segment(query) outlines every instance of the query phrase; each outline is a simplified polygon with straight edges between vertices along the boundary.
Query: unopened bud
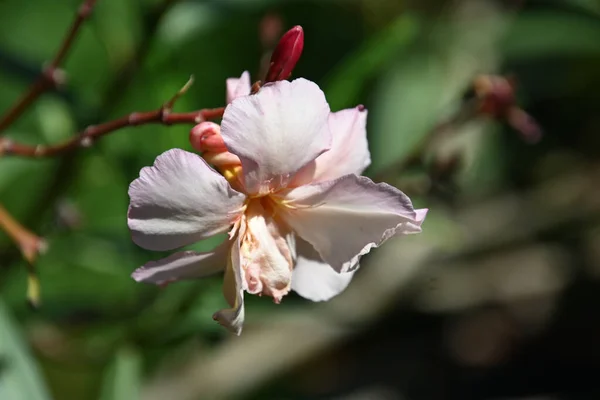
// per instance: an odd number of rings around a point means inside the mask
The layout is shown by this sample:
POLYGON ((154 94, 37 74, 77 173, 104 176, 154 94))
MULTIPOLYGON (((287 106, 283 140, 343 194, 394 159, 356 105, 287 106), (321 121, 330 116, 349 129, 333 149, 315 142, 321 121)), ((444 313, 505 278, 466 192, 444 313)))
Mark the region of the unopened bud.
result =
POLYGON ((205 121, 195 126, 190 132, 190 142, 193 148, 201 153, 206 162, 212 165, 223 174, 231 169, 241 165, 240 158, 228 151, 220 132, 220 126, 216 123, 205 121))
POLYGON ((502 76, 486 75, 479 75, 474 81, 474 89, 477 95, 481 100, 479 112, 489 115, 493 117, 505 117, 508 111, 515 103, 514 82, 510 79, 502 76))
POLYGON ((283 35, 275 49, 271 57, 269 69, 265 79, 265 83, 278 81, 287 79, 291 74, 299 59, 302 53, 304 42, 304 34, 301 26, 295 26, 283 35))
POLYGON ((191 144, 194 149, 200 152, 211 152, 215 153, 226 152, 227 149, 220 133, 220 126, 214 122, 204 121, 192 128, 190 132, 189 139, 191 144))
POLYGON ((516 104, 515 89, 515 83, 513 79, 501 76, 491 75, 480 75, 474 81, 473 86, 479 101, 478 109, 479 113, 503 120, 520 133, 524 140, 531 143, 536 143, 542 138, 542 131, 540 127, 534 119, 516 104))

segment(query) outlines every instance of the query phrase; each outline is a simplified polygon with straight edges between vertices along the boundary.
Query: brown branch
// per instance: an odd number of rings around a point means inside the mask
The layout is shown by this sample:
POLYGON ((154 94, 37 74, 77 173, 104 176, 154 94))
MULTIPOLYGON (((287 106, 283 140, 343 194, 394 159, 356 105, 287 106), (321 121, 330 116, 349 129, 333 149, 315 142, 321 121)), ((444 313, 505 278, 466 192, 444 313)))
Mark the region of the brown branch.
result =
POLYGON ((46 91, 59 85, 63 80, 63 72, 58 68, 64 61, 79 31, 85 20, 89 18, 97 0, 85 0, 79 8, 75 18, 67 34, 55 56, 43 70, 42 74, 38 78, 28 89, 23 95, 4 115, 0 120, 0 132, 5 130, 9 126, 42 94, 46 91))
POLYGON ((45 246, 44 241, 21 225, 20 225, 18 221, 12 217, 4 207, 0 204, 0 226, 18 246, 25 260, 31 263, 33 263, 40 250, 42 250, 45 246))
MULTIPOLYGON (((0 119, 0 132, 2 132, 21 116, 26 109, 46 91, 57 86, 64 81, 64 73, 59 67, 64 61, 85 20, 89 18, 97 0, 84 0, 80 6, 73 22, 55 56, 48 64, 37 79, 28 89, 0 119)), ((22 255, 25 260, 28 273, 28 280, 27 297, 30 304, 35 307, 39 305, 40 299, 40 287, 34 263, 39 253, 46 249, 46 242, 26 229, 0 204, 0 229, 5 231, 18 246, 22 255)), ((0 156, 4 153, 1 149, 9 142, 7 138, 0 137, 0 156)))
POLYGON ((25 261, 28 272, 27 297, 30 304, 35 307, 39 306, 40 300, 40 285, 34 265, 38 255, 46 250, 47 246, 45 241, 24 227, 0 204, 0 229, 6 232, 11 239, 16 243, 25 261))
POLYGON ((0 137, 0 155, 13 155, 36 158, 50 157, 62 154, 81 147, 89 147, 99 138, 122 128, 150 124, 161 124, 165 125, 182 124, 196 124, 206 120, 216 119, 222 117, 225 107, 206 109, 184 113, 173 113, 172 109, 179 98, 186 93, 193 82, 193 76, 177 93, 157 110, 144 112, 134 112, 117 119, 97 125, 89 126, 73 137, 55 145, 29 145, 15 142, 5 137, 0 137))
POLYGON ((149 124, 160 124, 164 125, 183 124, 196 124, 203 121, 220 118, 223 114, 225 108, 205 109, 193 112, 181 113, 172 113, 167 107, 162 107, 154 111, 142 112, 135 112, 112 121, 88 127, 74 137, 56 145, 28 145, 14 142, 6 138, 0 138, 0 155, 14 155, 26 157, 40 158, 56 156, 83 147, 89 147, 98 139, 103 136, 123 128, 149 124))

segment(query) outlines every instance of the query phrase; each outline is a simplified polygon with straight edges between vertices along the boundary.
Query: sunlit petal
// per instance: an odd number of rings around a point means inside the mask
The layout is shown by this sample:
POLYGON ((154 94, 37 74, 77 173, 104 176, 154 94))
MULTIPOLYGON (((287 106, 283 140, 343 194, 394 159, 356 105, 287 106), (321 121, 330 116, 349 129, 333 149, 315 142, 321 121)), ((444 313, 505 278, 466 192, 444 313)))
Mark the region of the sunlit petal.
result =
POLYGON ((140 246, 152 250, 169 250, 193 243, 229 229, 229 227, 240 215, 245 196, 231 188, 225 178, 209 167, 203 159, 195 154, 174 148, 158 156, 153 166, 144 168, 140 171, 140 177, 132 182, 129 188, 130 204, 128 215, 128 224, 132 234, 133 241, 140 246))
POLYGON ((235 99, 241 96, 245 96, 250 94, 251 88, 251 84, 250 75, 248 71, 244 71, 240 78, 228 78, 226 81, 226 98, 227 104, 231 103, 235 99))
POLYGON ((302 186, 282 194, 285 199, 280 211, 282 217, 296 232, 301 237, 312 244, 324 261, 340 272, 347 272, 356 268, 360 257, 381 244, 394 235, 420 232, 426 210, 415 211, 409 198, 399 190, 385 183, 376 184, 367 178, 354 175, 347 175, 337 180, 302 186))
POLYGON ((368 148, 366 126, 367 110, 360 106, 350 109, 346 109, 329 115, 329 125, 332 135, 332 144, 331 149, 322 154, 315 160, 302 169, 294 179, 294 185, 297 186, 308 183, 332 180, 348 174, 355 174, 360 175, 369 165, 371 161, 368 148))
POLYGON ((243 166, 245 185, 248 193, 265 193, 286 186, 296 172, 316 158, 330 147, 331 136, 327 121, 330 110, 323 93, 315 83, 302 79, 298 79, 292 82, 280 81, 266 85, 255 95, 241 97, 233 101, 225 110, 221 127, 221 134, 229 151, 239 157, 243 166))

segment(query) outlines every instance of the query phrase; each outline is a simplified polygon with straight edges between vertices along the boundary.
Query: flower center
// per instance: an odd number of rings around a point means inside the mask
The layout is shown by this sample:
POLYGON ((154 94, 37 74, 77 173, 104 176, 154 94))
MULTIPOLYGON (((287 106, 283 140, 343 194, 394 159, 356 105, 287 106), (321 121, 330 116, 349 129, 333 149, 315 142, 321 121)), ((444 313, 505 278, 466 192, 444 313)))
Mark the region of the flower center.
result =
POLYGON ((288 243, 290 232, 276 217, 274 213, 274 205, 268 196, 249 200, 242 222, 245 226, 241 243, 242 267, 247 285, 247 291, 252 294, 262 294, 273 297, 275 302, 279 303, 282 297, 288 293, 290 289, 293 262, 290 247, 288 243))

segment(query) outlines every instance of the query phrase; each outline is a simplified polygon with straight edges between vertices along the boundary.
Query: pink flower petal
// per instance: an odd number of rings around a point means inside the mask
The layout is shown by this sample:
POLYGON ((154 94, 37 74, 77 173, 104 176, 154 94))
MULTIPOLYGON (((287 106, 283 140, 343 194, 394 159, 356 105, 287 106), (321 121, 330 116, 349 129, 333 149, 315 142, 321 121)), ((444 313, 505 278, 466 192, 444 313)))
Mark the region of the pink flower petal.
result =
POLYGON ((378 247, 393 235, 419 233, 427 210, 415 211, 409 198, 399 190, 385 183, 376 184, 367 178, 354 175, 347 175, 337 180, 303 186, 288 191, 282 196, 289 206, 280 208, 281 216, 298 235, 314 246, 324 261, 333 267, 337 272, 347 272, 355 269, 361 256, 369 252, 371 248, 378 247))
POLYGON ((244 71, 240 78, 228 78, 226 81, 226 98, 227 104, 231 103, 235 99, 241 96, 246 96, 250 94, 251 90, 251 86, 250 75, 248 71, 244 71))
POLYGON ((149 262, 132 273, 132 278, 139 282, 152 283, 158 285, 163 285, 180 280, 202 278, 223 271, 227 262, 230 244, 225 243, 211 252, 203 253, 198 253, 191 251, 178 252, 160 260, 149 262))
POLYGON ((292 275, 293 262, 292 257, 293 249, 289 249, 289 243, 286 239, 286 229, 272 219, 271 212, 266 211, 259 201, 250 201, 245 214, 246 228, 246 233, 243 237, 241 244, 242 267, 245 272, 246 286, 246 291, 251 294, 263 294, 274 298, 275 303, 280 303, 282 298, 289 292, 292 275))
POLYGON ((223 291, 226 299, 231 307, 218 311, 213 315, 213 319, 232 332, 239 336, 242 331, 245 316, 244 299, 244 282, 242 274, 240 250, 240 240, 238 235, 231 248, 229 262, 225 272, 225 277, 223 291))
POLYGON ((346 109, 329 115, 329 125, 332 135, 332 144, 331 149, 322 154, 312 163, 303 168, 294 179, 294 185, 297 186, 313 182, 318 182, 336 179, 347 174, 353 174, 360 175, 371 163, 368 147, 366 127, 367 111, 364 107, 359 106, 352 109, 346 109))
POLYGON ((354 272, 340 273, 336 272, 331 266, 323 262, 321 258, 311 245, 302 239, 298 238, 296 243, 297 247, 298 256, 292 279, 292 289, 301 296, 312 301, 326 301, 336 296, 345 290, 352 279, 354 272))
POLYGON ((330 148, 331 136, 327 122, 330 109, 323 93, 315 83, 302 79, 297 79, 292 82, 280 81, 265 85, 256 95, 240 97, 231 103, 225 110, 221 127, 221 133, 229 151, 239 157, 242 163, 246 188, 250 194, 265 193, 286 186, 295 173, 330 148))
POLYGON ((245 196, 231 188, 225 178, 209 167, 203 159, 195 154, 177 149, 172 149, 158 156, 153 166, 144 168, 140 171, 140 177, 132 182, 129 188, 130 203, 128 215, 128 223, 134 242, 143 248, 160 251, 173 249, 193 243, 218 233, 225 232, 234 221, 239 217, 245 196))

